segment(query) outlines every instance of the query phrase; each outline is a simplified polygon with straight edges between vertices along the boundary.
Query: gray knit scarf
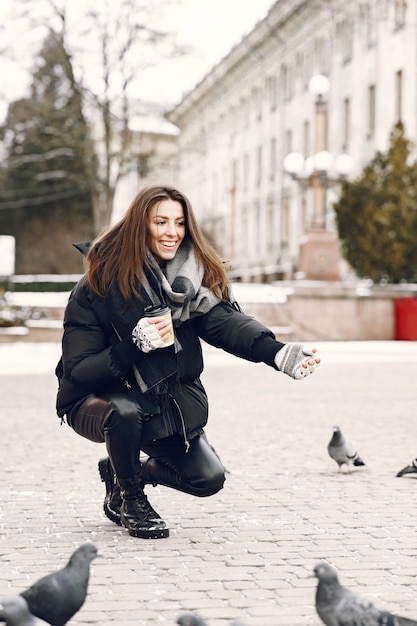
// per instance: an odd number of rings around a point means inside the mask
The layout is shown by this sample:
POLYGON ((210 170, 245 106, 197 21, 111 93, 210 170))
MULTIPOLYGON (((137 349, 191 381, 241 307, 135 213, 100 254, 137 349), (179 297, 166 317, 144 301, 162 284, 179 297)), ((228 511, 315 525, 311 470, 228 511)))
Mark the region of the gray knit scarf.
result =
POLYGON ((186 239, 182 243, 173 259, 166 263, 165 271, 160 270, 151 252, 148 249, 148 257, 152 267, 151 276, 155 279, 150 281, 145 278, 143 286, 153 304, 167 304, 171 310, 174 328, 191 318, 202 315, 208 312, 221 301, 213 292, 202 284, 204 269, 197 261, 192 242, 186 239))

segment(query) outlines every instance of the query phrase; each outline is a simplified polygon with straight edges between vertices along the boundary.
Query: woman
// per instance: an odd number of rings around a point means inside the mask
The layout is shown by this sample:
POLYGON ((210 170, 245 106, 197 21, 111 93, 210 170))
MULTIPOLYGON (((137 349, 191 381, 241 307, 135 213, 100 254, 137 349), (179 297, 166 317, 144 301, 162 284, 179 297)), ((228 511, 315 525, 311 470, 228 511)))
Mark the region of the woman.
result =
POLYGON ((321 362, 314 350, 308 351, 300 344, 276 342, 273 333, 255 320, 243 314, 233 300, 230 283, 220 258, 201 232, 188 199, 176 189, 166 186, 151 186, 139 193, 122 219, 99 236, 90 246, 76 245, 86 253, 87 272, 71 293, 65 314, 62 357, 56 371, 59 381, 57 412, 80 435, 95 442, 105 442, 109 457, 99 461, 100 476, 106 485, 105 513, 113 521, 126 527, 131 536, 143 538, 163 538, 170 534, 166 524, 151 506, 144 493, 144 484, 160 484, 197 496, 209 496, 221 490, 225 479, 223 465, 203 434, 208 412, 207 397, 199 377, 204 369, 200 339, 250 361, 263 362, 297 379, 310 375, 321 362), (171 311, 175 340, 170 342, 172 329, 170 315, 150 317, 150 308, 166 305, 171 311), (140 452, 147 456, 141 463, 140 452))

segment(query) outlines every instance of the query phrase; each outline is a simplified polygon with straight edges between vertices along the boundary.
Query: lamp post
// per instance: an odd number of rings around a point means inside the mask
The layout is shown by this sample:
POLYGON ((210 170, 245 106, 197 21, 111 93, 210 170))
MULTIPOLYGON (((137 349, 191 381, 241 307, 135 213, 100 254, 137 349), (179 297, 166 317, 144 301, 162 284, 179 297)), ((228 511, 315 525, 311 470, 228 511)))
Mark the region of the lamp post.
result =
POLYGON ((341 154, 335 159, 327 149, 327 104, 326 97, 329 87, 329 79, 323 75, 316 75, 310 80, 309 90, 315 97, 315 131, 314 154, 305 159, 302 154, 295 152, 288 154, 284 160, 284 168, 287 173, 302 186, 311 188, 313 199, 313 211, 309 230, 303 237, 300 244, 299 256, 297 268, 299 275, 308 280, 339 280, 340 276, 339 266, 340 258, 339 242, 336 233, 328 230, 326 222, 326 197, 328 188, 346 179, 353 169, 353 160, 348 154, 341 154))

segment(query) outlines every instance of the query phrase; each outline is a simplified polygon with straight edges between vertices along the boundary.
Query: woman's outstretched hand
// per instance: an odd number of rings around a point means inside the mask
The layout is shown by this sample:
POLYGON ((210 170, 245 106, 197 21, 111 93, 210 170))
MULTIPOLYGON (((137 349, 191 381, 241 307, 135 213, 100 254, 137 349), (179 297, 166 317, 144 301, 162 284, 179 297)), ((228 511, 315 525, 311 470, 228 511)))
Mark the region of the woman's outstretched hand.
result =
POLYGON ((277 368, 281 371, 293 378, 298 380, 306 377, 313 373, 319 367, 321 360, 317 353, 317 349, 308 347, 298 343, 287 343, 277 352, 274 361, 277 368))

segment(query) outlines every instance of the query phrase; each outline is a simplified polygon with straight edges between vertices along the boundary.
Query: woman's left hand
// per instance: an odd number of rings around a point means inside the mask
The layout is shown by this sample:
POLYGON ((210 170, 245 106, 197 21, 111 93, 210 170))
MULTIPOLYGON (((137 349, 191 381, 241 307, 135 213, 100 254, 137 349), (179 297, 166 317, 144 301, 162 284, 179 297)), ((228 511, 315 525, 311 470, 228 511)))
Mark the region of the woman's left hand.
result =
POLYGON ((280 370, 293 378, 298 380, 304 378, 313 373, 321 363, 321 358, 318 356, 316 348, 310 348, 298 343, 287 343, 277 353, 274 360, 276 367, 280 370))

